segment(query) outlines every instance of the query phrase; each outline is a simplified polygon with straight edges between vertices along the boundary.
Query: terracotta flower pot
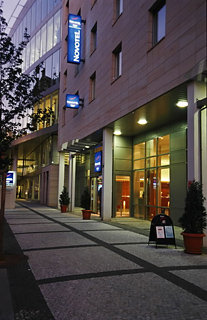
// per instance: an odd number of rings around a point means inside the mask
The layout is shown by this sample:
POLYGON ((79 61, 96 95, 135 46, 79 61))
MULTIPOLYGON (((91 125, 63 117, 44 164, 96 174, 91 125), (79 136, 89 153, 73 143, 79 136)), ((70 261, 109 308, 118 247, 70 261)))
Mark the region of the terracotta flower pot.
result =
POLYGON ((64 213, 68 210, 67 209, 68 205, 61 205, 61 212, 64 213))
POLYGON ((182 232, 184 233, 180 233, 183 235, 185 250, 186 253, 197 254, 202 254, 203 238, 206 235, 204 234, 194 234, 188 233, 182 232))
POLYGON ((91 216, 91 210, 82 210, 82 216, 84 220, 89 220, 91 216))

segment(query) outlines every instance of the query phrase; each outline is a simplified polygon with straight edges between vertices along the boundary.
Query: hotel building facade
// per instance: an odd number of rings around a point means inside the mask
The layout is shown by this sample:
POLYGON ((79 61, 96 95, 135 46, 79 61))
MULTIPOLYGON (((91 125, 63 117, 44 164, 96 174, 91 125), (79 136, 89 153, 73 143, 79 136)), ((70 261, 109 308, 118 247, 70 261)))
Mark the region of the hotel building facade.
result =
POLYGON ((88 186, 91 196, 91 209, 105 220, 109 220, 113 217, 133 217, 150 220, 157 214, 162 212, 168 214, 176 225, 184 209, 184 203, 188 181, 197 180, 202 181, 204 194, 207 198, 207 127, 206 92, 207 80, 206 57, 206 0, 165 0, 66 0, 60 1, 28 0, 15 23, 11 34, 15 43, 26 25, 32 38, 24 53, 23 71, 29 72, 41 63, 44 67, 40 77, 45 85, 44 96, 38 105, 43 109, 52 108, 53 114, 33 132, 15 141, 13 147, 17 172, 17 198, 26 198, 39 201, 44 204, 57 207, 59 197, 64 185, 69 189, 71 211, 80 206, 80 198, 84 188, 88 186), (70 37, 68 31, 68 14, 81 17, 81 49, 80 63, 68 63, 68 54, 70 37), (81 102, 78 108, 68 108, 66 98, 68 94, 79 96, 81 102))

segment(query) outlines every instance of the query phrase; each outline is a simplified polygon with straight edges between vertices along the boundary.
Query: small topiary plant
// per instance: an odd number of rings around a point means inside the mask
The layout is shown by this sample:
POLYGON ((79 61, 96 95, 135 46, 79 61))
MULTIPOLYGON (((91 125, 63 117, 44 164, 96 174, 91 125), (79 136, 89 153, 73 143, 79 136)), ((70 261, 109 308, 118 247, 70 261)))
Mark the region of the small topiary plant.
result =
POLYGON ((83 192, 81 196, 81 207, 85 209, 86 210, 90 210, 90 194, 88 188, 86 187, 83 192))
POLYGON ((60 205, 69 205, 70 201, 69 195, 65 186, 64 185, 62 193, 60 194, 59 201, 60 205))
POLYGON ((189 184, 185 201, 185 207, 183 215, 181 216, 179 220, 180 224, 184 231, 184 233, 199 234, 203 234, 206 226, 206 209, 204 206, 205 197, 203 196, 202 185, 200 182, 194 181, 193 182, 189 184))

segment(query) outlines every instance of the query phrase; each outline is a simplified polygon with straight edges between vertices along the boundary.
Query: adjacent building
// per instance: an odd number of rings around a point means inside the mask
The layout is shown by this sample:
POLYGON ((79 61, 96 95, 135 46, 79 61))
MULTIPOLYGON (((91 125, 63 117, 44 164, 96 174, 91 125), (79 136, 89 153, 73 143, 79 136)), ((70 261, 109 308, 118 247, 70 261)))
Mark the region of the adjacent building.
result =
POLYGON ((202 181, 205 196, 207 197, 207 126, 206 93, 207 79, 206 56, 206 0, 156 0, 65 0, 61 1, 28 0, 12 30, 13 39, 17 42, 23 29, 26 25, 31 36, 31 40, 25 51, 23 69, 28 73, 41 62, 44 67, 40 76, 45 86, 44 97, 36 108, 52 108, 53 112, 36 131, 15 141, 14 146, 17 162, 17 197, 38 200, 50 206, 58 206, 58 199, 64 185, 68 188, 71 200, 70 210, 80 206, 80 196, 87 185, 91 194, 91 209, 105 220, 115 217, 133 217, 150 220, 157 214, 163 212, 170 215, 175 225, 183 211, 187 182, 195 179, 202 181), (68 28, 70 24, 75 33, 68 28))

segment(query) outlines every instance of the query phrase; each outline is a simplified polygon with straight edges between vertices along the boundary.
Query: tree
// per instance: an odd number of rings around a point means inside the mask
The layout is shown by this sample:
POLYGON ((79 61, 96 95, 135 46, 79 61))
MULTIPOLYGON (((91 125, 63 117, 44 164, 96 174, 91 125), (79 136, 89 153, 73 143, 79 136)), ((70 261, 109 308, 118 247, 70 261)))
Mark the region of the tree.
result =
POLYGON ((10 153, 12 141, 27 132, 27 128, 23 128, 22 125, 21 120, 29 115, 36 101, 40 99, 39 85, 38 76, 39 68, 36 68, 35 72, 31 75, 26 74, 22 72, 22 53, 29 40, 29 36, 25 29, 24 38, 20 44, 16 47, 12 42, 11 37, 8 36, 6 32, 7 23, 3 16, 2 3, 0 3, 0 173, 2 177, 2 193, 1 200, 0 223, 0 261, 3 254, 3 227, 6 189, 6 174, 10 165, 12 164, 11 151, 10 153))

